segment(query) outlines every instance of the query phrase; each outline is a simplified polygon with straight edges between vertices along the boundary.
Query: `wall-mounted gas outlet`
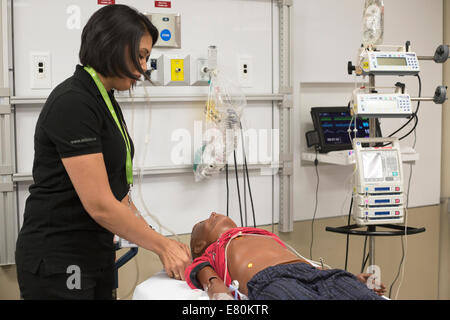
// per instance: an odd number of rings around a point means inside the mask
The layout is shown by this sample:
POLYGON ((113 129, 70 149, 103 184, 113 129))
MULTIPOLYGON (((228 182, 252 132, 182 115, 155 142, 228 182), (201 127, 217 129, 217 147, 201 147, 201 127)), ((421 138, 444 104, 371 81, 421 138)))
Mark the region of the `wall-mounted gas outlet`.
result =
POLYGON ((189 55, 164 55, 164 78, 165 86, 190 86, 190 67, 191 61, 189 55))
POLYGON ((191 71, 192 69, 191 78, 191 85, 194 86, 208 86, 209 84, 209 73, 207 72, 208 68, 208 61, 206 58, 198 57, 192 57, 191 62, 191 71))
POLYGON ((238 60, 238 64, 239 70, 238 69, 239 81, 241 87, 252 87, 253 83, 253 61, 252 57, 248 56, 240 56, 238 60))
POLYGON ((52 89, 51 72, 51 57, 49 52, 32 52, 30 55, 31 84, 31 89, 52 89))

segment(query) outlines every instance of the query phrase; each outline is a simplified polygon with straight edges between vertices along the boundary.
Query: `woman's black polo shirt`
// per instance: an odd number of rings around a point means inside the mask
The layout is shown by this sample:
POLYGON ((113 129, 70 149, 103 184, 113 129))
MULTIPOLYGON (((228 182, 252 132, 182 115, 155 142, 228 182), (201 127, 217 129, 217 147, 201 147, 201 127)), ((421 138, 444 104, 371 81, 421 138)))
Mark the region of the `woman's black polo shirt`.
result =
MULTIPOLYGON (((45 268, 48 272, 65 273, 70 265, 79 266, 81 270, 92 271, 111 266, 114 262, 113 234, 96 223, 85 210, 60 159, 86 154, 103 153, 106 168, 111 189, 115 197, 120 201, 126 196, 128 189, 126 174, 126 148, 124 140, 94 81, 82 66, 78 65, 73 76, 68 79, 55 88, 48 98, 41 112, 36 125, 34 140, 35 151, 33 167, 34 182, 29 189, 30 194, 26 201, 24 216, 24 222, 19 234, 16 247, 16 267, 25 271, 36 272, 42 260, 45 264, 45 268)), ((116 112, 126 128, 122 112, 111 91, 110 96, 116 112)), ((134 155, 134 147, 130 136, 132 156, 134 155)))

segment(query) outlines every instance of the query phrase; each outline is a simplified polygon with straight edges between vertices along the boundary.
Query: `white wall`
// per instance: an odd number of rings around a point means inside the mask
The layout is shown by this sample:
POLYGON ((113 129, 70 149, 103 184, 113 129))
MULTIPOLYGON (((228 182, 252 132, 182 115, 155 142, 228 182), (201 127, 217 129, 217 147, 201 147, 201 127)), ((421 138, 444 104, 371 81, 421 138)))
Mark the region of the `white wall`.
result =
MULTIPOLYGON (((172 0, 172 9, 154 8, 154 1, 138 0, 118 1, 117 4, 126 4, 134 7, 142 12, 151 12, 180 13, 182 29, 182 49, 154 49, 151 53, 182 54, 207 54, 208 45, 217 45, 219 50, 219 64, 224 72, 237 81, 237 60, 239 55, 251 55, 254 59, 254 63, 258 68, 254 77, 254 86, 247 92, 272 92, 272 45, 271 41, 272 19, 272 6, 270 0, 255 1, 227 0, 198 0, 192 1, 172 0)), ((74 66, 78 61, 78 54, 82 30, 69 30, 66 25, 71 14, 66 12, 70 6, 75 5, 81 9, 81 29, 87 22, 90 16, 101 7, 96 1, 82 0, 42 0, 38 2, 30 0, 14 0, 15 22, 14 26, 16 69, 16 95, 25 96, 47 95, 51 90, 30 90, 29 54, 33 51, 40 52, 51 52, 53 69, 52 73, 53 87, 73 74, 74 66)), ((175 88, 159 88, 150 91, 161 93, 206 92, 206 88, 175 88)))
MULTIPOLYGON (((361 23, 364 1, 344 0, 339 1, 327 0, 317 0, 313 1, 297 0, 294 9, 294 69, 295 139, 294 212, 296 220, 311 219, 314 211, 314 199, 316 183, 316 175, 313 166, 301 162, 301 152, 307 150, 304 133, 312 128, 310 108, 320 106, 347 106, 354 86, 355 76, 347 75, 347 61, 354 61, 361 42, 361 23)), ((401 45, 410 40, 414 51, 419 55, 433 55, 438 45, 442 43, 442 1, 400 0, 384 0, 385 14, 384 44, 401 45)), ((415 207, 438 204, 440 195, 441 107, 432 103, 422 103, 420 109, 416 149, 420 154, 420 159, 413 167, 413 175, 411 183, 410 206, 415 207)), ((317 217, 329 217, 348 213, 350 182, 344 183, 352 173, 352 168, 327 165, 319 166, 320 185, 317 217)), ((442 84, 442 66, 430 62, 421 62, 422 96, 432 96, 436 86, 442 84)), ((417 81, 414 77, 376 77, 376 84, 382 86, 392 86, 398 81, 406 83, 409 93, 413 96, 418 96, 417 81)), ((402 125, 405 120, 382 120, 382 132, 386 136, 402 125)), ((402 146, 413 146, 413 136, 402 141, 402 146)), ((404 166, 405 182, 409 177, 409 166, 404 166)), ((359 76, 357 81, 363 80, 359 76)))
MULTIPOLYGON (((278 81, 271 76, 277 69, 273 59, 278 63, 272 49, 272 33, 278 34, 277 24, 273 32, 272 17, 278 14, 271 0, 255 1, 221 0, 199 0, 193 1, 173 0, 171 9, 154 9, 154 1, 132 0, 115 2, 131 5, 143 12, 164 12, 181 14, 182 49, 154 49, 152 53, 179 54, 200 54, 206 57, 209 45, 217 45, 219 54, 218 62, 222 72, 232 80, 237 81, 238 59, 240 55, 252 55, 254 65, 253 86, 245 89, 245 93, 271 94, 278 81)), ((47 96, 51 90, 30 90, 30 52, 50 52, 52 59, 52 79, 54 87, 72 74, 78 61, 78 53, 82 29, 93 12, 100 8, 96 1, 78 0, 43 1, 15 0, 14 5, 15 31, 16 96, 47 96), (81 8, 81 30, 70 30, 65 26, 69 15, 67 9, 72 4, 81 8)), ((212 211, 226 213, 226 191, 224 174, 200 183, 195 183, 193 174, 150 176, 144 178, 142 193, 148 208, 168 227, 178 233, 189 233, 194 223, 206 217, 212 211)), ((149 121, 149 104, 139 103, 123 103, 122 107, 127 122, 131 130, 136 148, 135 166, 172 166, 171 153, 179 141, 172 141, 172 134, 179 129, 187 130, 194 140, 194 122, 202 120, 204 102, 192 103, 152 103, 150 141, 145 161, 142 165, 145 136, 149 121)), ((41 106, 33 105, 20 105, 17 111, 17 131, 18 173, 29 173, 32 169, 34 128, 41 106)), ((267 176, 252 172, 252 190, 258 224, 268 224, 272 222, 273 207, 276 211, 276 221, 278 221, 278 196, 277 177, 267 176)), ((248 129, 272 129, 272 102, 249 102, 244 114, 243 126, 248 129)), ((149 89, 150 95, 192 94, 207 94, 207 87, 153 87, 149 89)), ((230 171, 230 212, 235 221, 240 221, 234 174, 230 171)), ((23 212, 28 190, 27 183, 19 183, 19 212, 23 212)), ((136 185, 134 198, 139 209, 145 210, 138 196, 136 185)), ((249 199, 247 204, 250 226, 252 222, 249 199)), ((143 90, 139 87, 134 94, 143 94, 143 90)), ((241 194, 243 187, 242 174, 240 174, 241 194)))
MULTIPOLYGON (((353 86, 354 77, 346 74, 347 61, 354 59, 359 46, 363 1, 295 0, 293 11, 293 42, 294 130, 294 220, 312 219, 316 181, 314 168, 300 162, 301 151, 306 150, 304 133, 311 128, 310 107, 347 105, 353 86)), ((180 13, 182 17, 182 49, 154 50, 154 52, 206 54, 208 45, 215 44, 219 49, 219 64, 229 77, 236 80, 237 60, 239 55, 253 55, 255 68, 254 87, 245 89, 246 93, 277 93, 278 59, 278 8, 269 0, 198 0, 192 1, 172 0, 172 9, 153 9, 154 1, 135 0, 116 2, 129 4, 143 11, 180 13)), ((72 74, 77 61, 81 30, 66 29, 67 7, 74 4, 80 6, 83 27, 93 12, 99 8, 95 1, 79 0, 42 1, 14 0, 15 27, 16 96, 47 96, 50 90, 36 91, 30 89, 29 52, 34 51, 50 51, 52 55, 52 73, 53 87, 72 74)), ((195 184, 191 174, 151 177, 144 178, 143 193, 148 207, 166 224, 177 233, 190 232, 191 225, 212 211, 225 212, 225 180, 223 175, 205 183, 195 184)), ((442 41, 442 1, 400 0, 385 0, 385 44, 402 44, 407 40, 412 41, 412 48, 420 55, 430 55, 442 41)), ((441 106, 422 102, 416 148, 421 158, 414 167, 410 206, 421 206, 439 203, 441 106)), ((170 140, 174 129, 184 128, 193 134, 193 122, 202 118, 202 103, 170 104, 152 104, 151 142, 144 166, 170 165, 170 152, 176 143, 170 140)), ((351 172, 351 167, 319 166, 320 182, 318 217, 343 215, 347 213, 349 184, 343 184, 351 172)), ((31 172, 33 155, 33 138, 34 126, 40 106, 20 106, 17 112, 18 172, 31 172)), ((264 176, 254 173, 252 186, 257 212, 257 224, 271 223, 273 213, 278 222, 278 177, 264 176)), ((148 118, 148 106, 141 104, 122 104, 127 122, 132 126, 137 149, 135 165, 139 165, 143 150, 145 126, 148 118)), ((245 113, 246 128, 269 129, 278 127, 278 114, 272 111, 272 103, 251 102, 245 113)), ((432 95, 436 86, 442 82, 441 67, 430 62, 422 62, 423 96, 432 95)), ((206 93, 206 88, 180 87, 150 88, 150 94, 177 94, 206 93)), ((378 79, 379 85, 391 85, 398 81, 404 81, 413 96, 418 93, 415 79, 403 78, 378 79)), ((388 134, 403 121, 382 120, 383 131, 388 134)), ((26 198, 28 185, 21 183, 19 187, 21 213, 26 198)), ((237 198, 232 192, 232 218, 239 220, 237 198)), ((230 179, 231 191, 235 192, 234 180, 230 179)), ((412 145, 412 139, 407 139, 403 145, 412 145)), ((410 171, 405 167, 406 179, 410 171)))

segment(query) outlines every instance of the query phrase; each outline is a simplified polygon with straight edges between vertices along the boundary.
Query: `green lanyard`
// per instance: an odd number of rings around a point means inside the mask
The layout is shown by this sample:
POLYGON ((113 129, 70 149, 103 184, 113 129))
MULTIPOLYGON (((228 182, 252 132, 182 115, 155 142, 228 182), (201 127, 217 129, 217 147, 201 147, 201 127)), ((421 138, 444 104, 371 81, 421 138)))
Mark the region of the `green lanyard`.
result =
POLYGON ((133 168, 131 156, 131 151, 130 142, 127 133, 123 129, 120 123, 111 101, 109 96, 103 84, 99 78, 97 72, 91 67, 87 66, 83 68, 91 75, 97 86, 108 108, 120 131, 124 139, 126 146, 127 153, 126 162, 126 170, 127 182, 129 185, 133 185, 133 168))

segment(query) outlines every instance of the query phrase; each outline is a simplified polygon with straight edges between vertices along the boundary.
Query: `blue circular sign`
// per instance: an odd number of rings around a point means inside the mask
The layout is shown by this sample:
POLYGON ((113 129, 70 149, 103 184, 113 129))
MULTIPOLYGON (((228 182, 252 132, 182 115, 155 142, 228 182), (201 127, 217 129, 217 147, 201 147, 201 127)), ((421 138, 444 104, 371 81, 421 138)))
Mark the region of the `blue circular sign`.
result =
POLYGON ((168 41, 170 40, 172 36, 170 30, 166 29, 165 29, 161 31, 160 36, 163 41, 168 41))

